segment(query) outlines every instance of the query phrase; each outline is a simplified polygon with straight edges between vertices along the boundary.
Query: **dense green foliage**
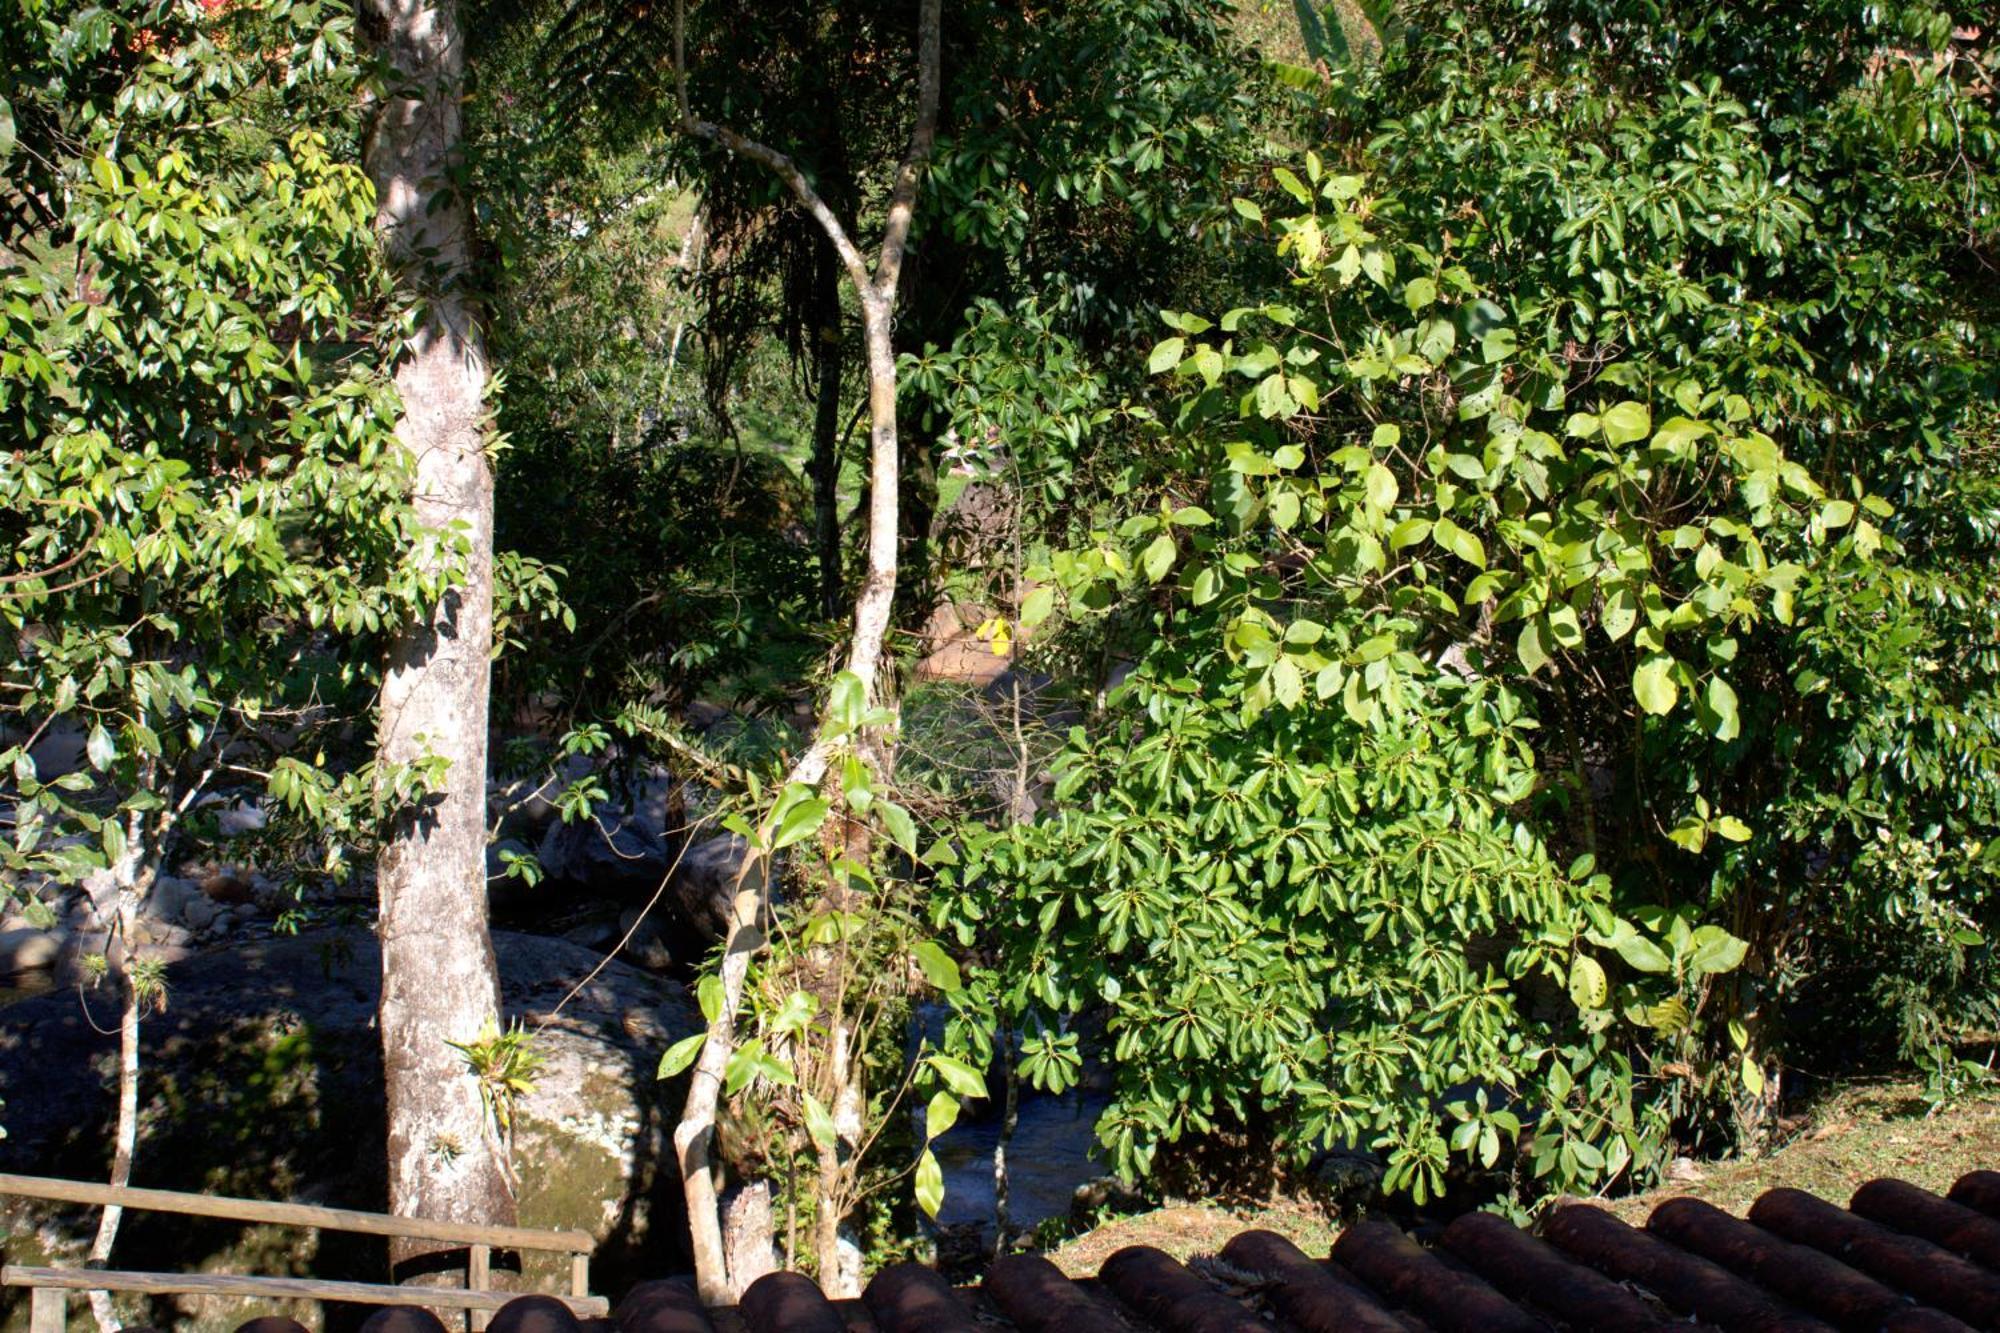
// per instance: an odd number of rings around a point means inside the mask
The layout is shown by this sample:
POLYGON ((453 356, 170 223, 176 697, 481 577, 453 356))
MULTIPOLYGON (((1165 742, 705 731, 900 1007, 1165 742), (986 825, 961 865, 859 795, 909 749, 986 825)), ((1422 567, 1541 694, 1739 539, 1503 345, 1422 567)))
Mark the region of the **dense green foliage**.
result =
MULTIPOLYGON (((1913 1063, 1942 1099, 1978 1076, 1966 1040, 2000 1022, 2000 357, 1994 34, 1918 0, 1738 7, 1665 0, 1439 0, 1233 10, 1201 0, 945 4, 941 110, 896 323, 903 456, 895 679, 874 695, 836 669, 863 557, 868 432, 858 308, 830 242, 767 166, 680 131, 676 16, 692 109, 785 152, 866 249, 909 135, 916 3, 645 6, 573 0, 477 9, 461 173, 478 218, 474 281, 497 371, 497 779, 533 773, 563 820, 582 826, 668 767, 690 829, 736 831, 782 867, 725 1075, 725 1175, 781 1179, 794 1209, 858 1209, 882 1247, 943 1189, 931 1142, 1004 1062, 1041 1090, 1066 1090, 1101 1059, 1114 1089, 1097 1131, 1111 1167, 1139 1177, 1226 1141, 1290 1162, 1337 1145, 1379 1150, 1390 1187, 1427 1201, 1463 1182, 1515 1202, 1648 1183, 1676 1153, 1759 1146, 1781 1101, 1819 1075, 1913 1063), (920 678, 946 610, 982 625, 994 687, 920 678), (832 759, 808 783, 783 780, 813 743, 832 759)), ((276 798, 262 856, 301 879, 364 868, 383 803, 441 775, 375 772, 365 748, 383 634, 440 592, 409 572, 428 542, 409 517, 386 370, 409 325, 383 274, 359 152, 373 81, 334 4, 22 0, 0 15, 0 512, 14 555, 3 582, 9 892, 110 867, 128 891, 189 838, 207 792, 276 798), (59 732, 82 743, 79 772, 37 768, 59 732)), ((691 939, 673 950, 711 1019, 722 1000, 691 939)), ((496 856, 533 888, 532 854, 496 856)))
POLYGON ((214 12, 163 2, 117 16, 96 7, 30 4, 8 11, 4 90, 17 136, 7 155, 10 219, 0 255, 0 424, 12 446, 0 468, 12 565, 0 611, 9 625, 5 672, 19 725, 4 756, 16 813, 6 864, 74 879, 99 866, 142 888, 198 796, 220 784, 260 788, 331 835, 291 868, 300 875, 346 874, 346 846, 368 838, 378 794, 371 774, 327 753, 337 730, 366 715, 374 637, 426 593, 403 564, 415 534, 391 437, 396 404, 373 347, 398 336, 372 234, 374 192, 357 164, 351 17, 330 6, 300 2, 214 12), (81 734, 88 767, 67 775, 39 774, 30 747, 53 730, 81 734))
POLYGON ((1949 21, 1921 7, 1860 18, 1838 5, 1755 36, 1635 8, 1404 6, 1380 66, 1343 72, 1328 92, 1318 154, 1239 207, 1246 233, 1268 235, 1285 268, 1229 313, 1174 315, 1150 362, 1177 386, 1162 430, 1118 433, 1127 519, 1053 551, 1020 618, 1036 624, 1062 589, 1075 611, 1116 610, 1138 669, 1062 759, 1053 819, 968 839, 963 894, 942 916, 991 946, 1004 1010, 1030 1025, 1028 1071, 1060 1087, 1080 1054, 1071 1016, 1103 1010, 1118 1092, 1099 1134, 1125 1171, 1191 1134, 1262 1129, 1295 1150, 1366 1141, 1390 1154, 1390 1182, 1436 1192, 1454 1158, 1490 1169, 1518 1137, 1514 1189, 1524 1198, 1648 1175, 1717 1121, 1754 1140, 1776 1091, 1775 1062, 1886 1039, 1953 1080, 1949 1036, 1988 1018, 1996 764, 1991 550, 1994 214, 1984 195, 1995 153, 1990 53, 1955 45, 1949 21), (1864 1004, 1833 1003, 1863 958, 1874 974, 1864 1004))

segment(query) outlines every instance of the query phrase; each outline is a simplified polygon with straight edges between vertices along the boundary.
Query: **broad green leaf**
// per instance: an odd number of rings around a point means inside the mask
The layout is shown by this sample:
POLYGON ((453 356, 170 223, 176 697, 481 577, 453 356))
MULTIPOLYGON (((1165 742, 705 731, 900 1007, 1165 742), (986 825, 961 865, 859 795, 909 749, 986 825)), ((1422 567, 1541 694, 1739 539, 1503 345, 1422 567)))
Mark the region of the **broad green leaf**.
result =
POLYGON ((1186 345, 1186 339, 1177 336, 1162 341, 1153 348, 1148 359, 1148 368, 1150 373, 1159 374, 1173 369, 1179 365, 1186 345))
POLYGON ((1055 599, 1054 585, 1044 584, 1033 588, 1022 600, 1019 616, 1020 624, 1025 627, 1032 627, 1040 624, 1047 619, 1053 610, 1055 599))
POLYGON ((1398 484, 1392 472, 1381 464, 1370 464, 1366 474, 1365 491, 1367 503, 1376 510, 1385 512, 1394 506, 1398 493, 1398 484))
POLYGON ((1698 928, 1690 935, 1686 951, 1689 966, 1698 973, 1706 975, 1729 972, 1740 966, 1747 952, 1747 942, 1716 926, 1705 925, 1698 928))
POLYGON ((823 1157, 836 1152, 838 1137, 834 1121, 828 1109, 810 1092, 803 1094, 804 1121, 810 1139, 814 1146, 823 1157))
POLYGON ((1748 842, 1753 835, 1751 828, 1739 818, 1725 815, 1713 821, 1712 827, 1718 835, 1732 842, 1748 842))
POLYGON ((1140 564, 1148 579, 1156 584, 1170 571, 1177 555, 1176 544, 1171 536, 1163 532, 1154 538, 1142 554, 1140 564))
POLYGON ((924 1132, 927 1141, 936 1139, 949 1131, 957 1121, 961 1108, 960 1100, 948 1091, 939 1091, 931 1097, 926 1107, 924 1132))
POLYGON ((697 984, 698 1004, 705 1020, 712 1025, 721 1015, 726 998, 726 991, 721 978, 714 973, 704 974, 697 984))
POLYGON ((1615 940, 1613 947, 1620 957, 1630 966, 1639 971, 1651 974, 1663 974, 1672 971, 1672 962, 1668 955, 1656 943, 1634 931, 1615 940))
POLYGON ((914 1189, 916 1200, 927 1216, 935 1219, 943 1202, 944 1194, 944 1182, 940 1165, 930 1149, 926 1148, 921 1155, 915 1174, 914 1189))
POLYGON ((1304 687, 1303 677, 1295 660, 1288 656, 1280 656, 1271 669, 1271 689, 1278 703, 1287 708, 1297 707, 1303 701, 1304 687))
POLYGON ((877 817, 898 848, 908 855, 915 856, 917 845, 917 831, 912 817, 907 809, 899 804, 885 800, 877 800, 873 806, 877 817))
POLYGON ((1708 710, 1714 717, 1713 734, 1721 740, 1735 739, 1740 733, 1738 698, 1733 688, 1725 678, 1718 674, 1710 677, 1704 691, 1704 699, 1708 710))
POLYGON ((915 945, 911 951, 925 977, 936 989, 948 993, 955 993, 963 989, 961 973, 957 964, 936 941, 925 940, 915 945))
POLYGON ((927 1061, 952 1091, 963 1097, 979 1098, 986 1096, 986 1087, 982 1075, 973 1067, 958 1059, 941 1054, 932 1054, 927 1061))
POLYGON ((1450 519, 1441 517, 1434 522, 1430 535, 1437 544, 1460 559, 1481 569, 1486 568, 1486 557, 1483 545, 1477 536, 1460 527, 1450 519))
POLYGON ((669 1047, 660 1060, 656 1077, 662 1079, 673 1077, 692 1065, 698 1057, 707 1039, 707 1032, 700 1032, 679 1040, 669 1047))
POLYGON ((118 752, 116 743, 103 725, 99 723, 93 725, 86 739, 86 755, 92 767, 101 771, 109 768, 116 759, 118 752))
POLYGON ((1613 406, 1601 415, 1600 422, 1606 442, 1613 445, 1632 443, 1646 438, 1651 428, 1650 410, 1644 405, 1633 401, 1624 401, 1613 406))
POLYGON ((1523 667, 1531 676, 1550 661, 1550 655, 1543 641, 1543 626, 1539 617, 1531 617, 1523 622, 1516 642, 1516 653, 1523 667))
POLYGON ((1597 1009, 1604 1007, 1609 995, 1608 979, 1602 966, 1589 956, 1580 953, 1573 959, 1569 976, 1569 994, 1579 1009, 1597 1009))
POLYGON ((1760 1097, 1764 1094, 1765 1080, 1761 1069, 1748 1053, 1742 1056, 1740 1063, 1740 1074, 1743 1085, 1752 1097, 1760 1097))
POLYGON ((1602 617, 1602 624, 1608 638, 1613 642, 1617 642, 1630 632, 1637 620, 1639 608, 1638 599, 1629 585, 1621 584, 1607 597, 1602 617))
POLYGON ((815 834, 822 826, 829 811, 828 802, 818 797, 809 797, 792 803, 773 834, 772 845, 774 850, 785 848, 815 834))
POLYGON ((1674 676, 1677 663, 1671 655, 1656 653, 1644 658, 1634 672, 1632 685, 1635 697, 1644 711, 1656 715, 1664 715, 1672 711, 1676 704, 1679 692, 1674 676))

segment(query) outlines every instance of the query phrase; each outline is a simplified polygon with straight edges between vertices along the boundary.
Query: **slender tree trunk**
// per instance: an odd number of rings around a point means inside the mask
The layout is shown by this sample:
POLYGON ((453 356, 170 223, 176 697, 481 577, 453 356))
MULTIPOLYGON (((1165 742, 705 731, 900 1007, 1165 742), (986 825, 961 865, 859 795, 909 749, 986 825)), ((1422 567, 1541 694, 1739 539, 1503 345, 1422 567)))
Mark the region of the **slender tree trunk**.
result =
MULTIPOLYGON (((146 820, 139 810, 125 814, 126 853, 110 870, 117 889, 111 937, 107 947, 112 975, 121 987, 117 1111, 109 1185, 120 1188, 130 1184, 137 1146, 141 1016, 146 999, 134 970, 137 944, 135 927, 140 903, 153 881, 158 866, 150 855, 146 820)), ((122 1221, 122 1205, 106 1204, 102 1210, 87 1263, 101 1268, 110 1262, 122 1221)), ((91 1290, 86 1296, 100 1333, 113 1333, 121 1327, 108 1292, 91 1290)), ((140 770, 141 789, 151 789, 157 779, 157 766, 149 759, 140 770)))
POLYGON ((824 252, 817 262, 813 347, 816 377, 816 398, 811 469, 815 511, 815 543, 819 565, 821 614, 830 620, 839 616, 842 602, 842 550, 838 512, 840 394, 844 370, 844 342, 840 316, 839 265, 829 240, 819 246, 824 252))
MULTIPOLYGON (((822 227, 858 296, 864 326, 871 426, 866 576, 856 599, 847 665, 871 699, 879 697, 880 665, 896 592, 899 470, 892 318, 920 181, 935 139, 939 84, 940 0, 921 0, 918 39, 918 103, 909 145, 892 186, 882 240, 872 269, 838 218, 789 156, 694 115, 687 94, 683 4, 676 7, 676 64, 682 129, 771 169, 822 227)), ((716 1115, 728 1060, 734 1049, 734 1022, 752 957, 765 943, 762 925, 768 895, 768 867, 754 864, 754 855, 747 860, 732 903, 720 973, 724 996, 696 1065, 674 1141, 683 1179, 700 1295, 711 1304, 725 1304, 741 1293, 728 1270, 719 1215, 712 1153, 716 1115)), ((788 775, 788 782, 818 787, 826 776, 832 747, 823 737, 810 746, 788 775)), ((858 1096, 858 1059, 846 1060, 855 1076, 836 1080, 835 1099, 858 1096)))
MULTIPOLYGON (((486 921, 484 828, 489 661, 492 642, 493 478, 486 450, 484 392, 489 375, 482 340, 460 283, 467 264, 468 212, 462 193, 445 187, 459 145, 463 50, 454 0, 363 0, 365 21, 391 73, 366 160, 378 193, 377 231, 404 287, 422 303, 421 320, 395 371, 404 413, 396 432, 413 465, 416 515, 436 543, 420 548, 418 560, 451 582, 426 621, 408 627, 394 646, 382 692, 378 759, 387 767, 435 756, 447 762, 439 788, 395 819, 378 862, 383 980, 379 1013, 388 1107, 388 1198, 391 1212, 442 1220, 511 1224, 515 1207, 475 1077, 452 1042, 471 1043, 499 1010, 495 963, 486 921), (456 557, 444 543, 464 543, 456 557)), ((392 1258, 405 1267, 440 1248, 413 1241, 392 1246, 392 1258)))

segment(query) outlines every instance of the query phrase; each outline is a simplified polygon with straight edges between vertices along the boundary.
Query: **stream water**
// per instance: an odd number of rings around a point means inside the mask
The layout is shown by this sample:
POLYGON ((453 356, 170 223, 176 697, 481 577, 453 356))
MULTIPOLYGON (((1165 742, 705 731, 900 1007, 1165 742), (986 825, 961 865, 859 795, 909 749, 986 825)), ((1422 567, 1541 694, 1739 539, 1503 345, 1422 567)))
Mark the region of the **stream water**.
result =
MULTIPOLYGON (((1093 1125, 1109 1099, 1105 1093, 1077 1091, 1062 1096, 1024 1095, 1020 1100, 1017 1127, 1007 1152, 1011 1226, 1028 1227, 1046 1218, 1067 1215, 1075 1188, 1106 1173, 1104 1166, 1089 1156, 1096 1143, 1093 1125)), ((942 1225, 978 1224, 990 1228, 994 1222, 993 1150, 1000 1136, 1001 1116, 996 1114, 954 1126, 934 1146, 944 1178, 945 1198, 937 1221, 942 1225)))
POLYGON ((0 1006, 46 993, 54 988, 54 975, 52 970, 45 968, 37 968, 0 978, 0 1006))

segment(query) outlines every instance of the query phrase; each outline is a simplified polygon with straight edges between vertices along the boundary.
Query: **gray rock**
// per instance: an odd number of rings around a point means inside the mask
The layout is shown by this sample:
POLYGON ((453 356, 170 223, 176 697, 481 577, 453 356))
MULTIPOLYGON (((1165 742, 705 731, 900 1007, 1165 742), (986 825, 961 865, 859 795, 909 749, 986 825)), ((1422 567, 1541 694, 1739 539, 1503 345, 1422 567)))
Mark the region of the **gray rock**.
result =
POLYGON ((662 934, 661 909, 657 908, 642 917, 642 908, 635 907, 626 910, 619 919, 617 935, 613 942, 626 940, 619 956, 625 960, 652 971, 663 971, 673 966, 673 955, 662 934))
POLYGON ((213 925, 221 910, 219 905, 204 895, 197 894, 189 899, 184 906, 181 915, 182 921, 190 928, 196 930, 206 930, 213 925))
POLYGON ((24 926, 0 932, 0 977, 11 976, 24 972, 52 967, 58 959, 67 937, 59 930, 24 926))
POLYGON ((602 953, 615 946, 622 933, 614 921, 607 919, 598 919, 581 924, 565 931, 562 937, 565 941, 602 953))
POLYGON ((748 850, 748 844, 736 834, 698 840, 688 847, 673 875, 670 886, 676 905, 687 920, 710 938, 717 937, 726 926, 729 908, 748 850))
POLYGON ((157 877, 141 908, 142 915, 160 921, 170 922, 181 918, 188 904, 200 895, 199 887, 187 880, 172 876, 162 875, 157 877))
POLYGON ((222 837, 235 837, 262 830, 268 824, 268 814, 260 800, 252 799, 231 804, 220 811, 217 817, 217 830, 222 837))

